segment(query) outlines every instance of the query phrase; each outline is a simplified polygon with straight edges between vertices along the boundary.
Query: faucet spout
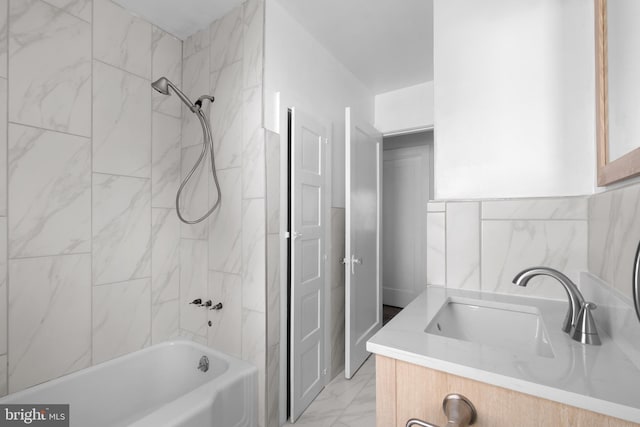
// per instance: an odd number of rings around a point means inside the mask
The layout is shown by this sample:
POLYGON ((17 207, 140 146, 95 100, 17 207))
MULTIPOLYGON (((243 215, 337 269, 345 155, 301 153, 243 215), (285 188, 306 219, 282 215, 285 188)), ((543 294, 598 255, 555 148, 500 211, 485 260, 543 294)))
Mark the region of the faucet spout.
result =
POLYGON ((542 275, 555 278, 564 288, 567 294, 569 301, 569 307, 563 323, 562 330, 567 333, 572 333, 572 329, 576 324, 578 319, 578 315, 584 302, 584 298, 575 284, 564 274, 554 269, 546 267, 533 267, 524 270, 517 274, 512 281, 515 285, 526 287, 528 283, 533 277, 542 275))

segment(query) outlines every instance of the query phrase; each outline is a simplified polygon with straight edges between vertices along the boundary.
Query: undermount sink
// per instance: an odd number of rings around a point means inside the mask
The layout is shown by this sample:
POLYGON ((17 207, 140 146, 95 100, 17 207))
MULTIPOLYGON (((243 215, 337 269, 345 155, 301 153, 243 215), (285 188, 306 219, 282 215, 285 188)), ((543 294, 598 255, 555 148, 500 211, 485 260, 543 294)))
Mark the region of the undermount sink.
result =
POLYGON ((448 298, 425 330, 426 333, 507 350, 517 353, 524 353, 550 358, 554 357, 545 326, 537 307, 459 298, 448 298))

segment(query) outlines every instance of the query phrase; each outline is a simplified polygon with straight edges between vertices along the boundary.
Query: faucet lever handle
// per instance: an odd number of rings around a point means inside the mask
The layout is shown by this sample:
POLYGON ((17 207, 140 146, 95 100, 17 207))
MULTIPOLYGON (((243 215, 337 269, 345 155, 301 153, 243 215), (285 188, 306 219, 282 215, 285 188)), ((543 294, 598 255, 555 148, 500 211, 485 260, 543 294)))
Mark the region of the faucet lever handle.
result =
POLYGON ((578 316, 578 318, 573 331, 571 335, 573 339, 584 344, 601 345, 595 322, 592 315, 591 310, 595 310, 598 306, 592 302, 584 302, 581 307, 578 316))

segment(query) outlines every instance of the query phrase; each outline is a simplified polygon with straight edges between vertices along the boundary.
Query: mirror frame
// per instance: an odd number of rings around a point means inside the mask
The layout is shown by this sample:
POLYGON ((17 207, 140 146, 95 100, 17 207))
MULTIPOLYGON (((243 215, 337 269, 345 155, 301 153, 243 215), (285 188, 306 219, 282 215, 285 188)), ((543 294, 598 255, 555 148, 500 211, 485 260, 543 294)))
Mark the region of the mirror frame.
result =
POLYGON ((609 128, 608 105, 608 84, 607 25, 607 0, 595 0, 595 33, 596 67, 596 131, 597 153, 597 186, 605 186, 622 180, 640 175, 640 148, 636 148, 617 159, 609 162, 609 128))

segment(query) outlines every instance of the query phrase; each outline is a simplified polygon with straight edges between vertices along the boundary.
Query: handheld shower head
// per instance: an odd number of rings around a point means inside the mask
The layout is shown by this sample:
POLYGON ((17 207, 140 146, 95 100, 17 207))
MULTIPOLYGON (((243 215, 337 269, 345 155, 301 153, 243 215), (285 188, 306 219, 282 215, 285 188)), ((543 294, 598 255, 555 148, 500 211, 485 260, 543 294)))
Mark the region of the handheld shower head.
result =
POLYGON ((185 94, 181 91, 169 80, 164 76, 151 83, 152 88, 164 95, 170 95, 169 90, 170 87, 173 91, 190 110, 195 113, 199 110, 199 106, 194 105, 185 94))
POLYGON ((169 95, 169 81, 166 77, 162 77, 155 81, 151 84, 152 88, 156 90, 158 92, 164 95, 169 95))

